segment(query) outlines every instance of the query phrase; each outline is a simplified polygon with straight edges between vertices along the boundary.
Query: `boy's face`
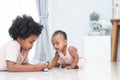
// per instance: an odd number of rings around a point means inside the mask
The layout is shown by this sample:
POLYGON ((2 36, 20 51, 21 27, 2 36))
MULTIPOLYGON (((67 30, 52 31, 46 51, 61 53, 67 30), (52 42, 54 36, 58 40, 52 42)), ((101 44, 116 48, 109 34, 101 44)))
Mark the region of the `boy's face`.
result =
POLYGON ((34 43, 38 37, 39 36, 33 35, 29 36, 28 38, 24 39, 20 39, 19 41, 21 45, 21 50, 29 51, 33 46, 34 43))
POLYGON ((57 34, 52 37, 52 41, 53 47, 54 47, 56 51, 63 51, 65 47, 67 44, 67 40, 65 40, 63 35, 61 34, 57 34))

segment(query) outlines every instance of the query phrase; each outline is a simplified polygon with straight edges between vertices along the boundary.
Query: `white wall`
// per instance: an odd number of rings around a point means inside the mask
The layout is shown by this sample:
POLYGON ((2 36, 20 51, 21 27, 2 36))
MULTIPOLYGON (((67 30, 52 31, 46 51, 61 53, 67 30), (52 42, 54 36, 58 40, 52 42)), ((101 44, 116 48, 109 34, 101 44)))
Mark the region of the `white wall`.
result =
MULTIPOLYGON (((49 2, 49 22, 50 38, 54 31, 60 29, 66 31, 66 32, 68 35, 68 39, 69 43, 74 45, 80 49, 84 52, 84 38, 88 33, 90 31, 89 24, 89 15, 94 11, 98 12, 100 15, 101 19, 110 20, 112 16, 112 0, 48 0, 49 2)), ((37 12, 36 11, 32 5, 31 7, 31 2, 32 0, 29 1, 30 5, 29 5, 26 7, 27 1, 23 3, 21 3, 25 0, 23 0, 20 2, 21 0, 15 1, 17 0, 13 0, 9 2, 8 1, 10 0, 0 0, 0 38, 1 36, 0 42, 0 46, 4 43, 9 40, 8 29, 10 26, 12 22, 12 18, 13 20, 18 14, 22 14, 26 13, 33 16, 34 19, 39 19, 35 17, 38 16, 37 13, 32 13, 35 12, 37 12), (19 7, 15 7, 19 5, 19 7), (23 8, 18 8, 21 7, 23 8)))
POLYGON ((50 17, 52 21, 51 20, 50 27, 50 31, 51 33, 49 34, 53 35, 51 34, 56 30, 60 29, 66 31, 66 32, 68 35, 68 39, 69 43, 74 45, 80 49, 84 52, 84 37, 88 34, 90 30, 89 25, 89 17, 90 13, 92 13, 94 11, 99 13, 101 19, 106 19, 104 20, 110 21, 110 20, 112 17, 112 0, 50 0, 52 1, 50 6, 52 9, 50 11, 50 17))
POLYGON ((8 30, 11 25, 13 20, 19 15, 20 15, 20 16, 24 14, 32 16, 37 22, 39 21, 38 14, 37 15, 36 5, 34 0, 10 0, 12 1, 8 0, 0 0, 0 39, 1 37, 0 42, 0 46, 1 46, 7 42, 7 40, 8 42, 10 38, 9 35, 8 30))
MULTIPOLYGON (((32 16, 34 20, 38 22, 39 20, 38 14, 37 11, 36 4, 35 0, 0 0, 0 47, 4 44, 11 39, 9 35, 8 30, 12 23, 12 22, 16 17, 16 16, 20 15, 20 16, 24 14, 32 16)), ((31 53, 31 55, 33 55, 35 48, 34 46, 33 48, 30 53, 31 53)), ((30 56, 31 59, 32 56, 31 56, 30 56)))

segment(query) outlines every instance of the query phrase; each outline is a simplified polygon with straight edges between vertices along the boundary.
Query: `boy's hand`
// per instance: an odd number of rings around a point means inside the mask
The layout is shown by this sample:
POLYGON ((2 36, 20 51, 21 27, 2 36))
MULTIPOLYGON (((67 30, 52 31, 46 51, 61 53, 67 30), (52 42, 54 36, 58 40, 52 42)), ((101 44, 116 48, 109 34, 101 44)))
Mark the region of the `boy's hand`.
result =
POLYGON ((35 65, 36 70, 40 70, 41 71, 46 68, 47 68, 48 64, 49 63, 40 63, 35 65))

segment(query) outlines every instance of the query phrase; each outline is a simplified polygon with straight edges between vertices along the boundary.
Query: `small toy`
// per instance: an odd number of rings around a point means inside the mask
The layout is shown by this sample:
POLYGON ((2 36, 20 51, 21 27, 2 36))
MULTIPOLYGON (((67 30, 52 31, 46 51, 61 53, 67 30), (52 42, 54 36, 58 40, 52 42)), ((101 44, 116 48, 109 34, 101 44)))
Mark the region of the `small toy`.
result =
POLYGON ((48 72, 48 68, 46 68, 42 71, 47 72, 48 72))
MULTIPOLYGON (((48 72, 48 68, 46 68, 42 71, 47 72, 48 72)), ((46 61, 47 64, 49 64, 49 61, 46 61)))

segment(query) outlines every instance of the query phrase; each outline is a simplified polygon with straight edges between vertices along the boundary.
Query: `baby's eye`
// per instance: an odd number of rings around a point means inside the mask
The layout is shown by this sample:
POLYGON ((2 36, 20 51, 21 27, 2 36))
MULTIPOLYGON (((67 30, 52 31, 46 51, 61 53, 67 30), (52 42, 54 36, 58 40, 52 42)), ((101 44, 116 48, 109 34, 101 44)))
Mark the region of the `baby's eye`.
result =
POLYGON ((57 42, 56 45, 59 45, 60 43, 61 42, 57 42))
POLYGON ((59 45, 59 43, 55 44, 58 45, 59 45))

